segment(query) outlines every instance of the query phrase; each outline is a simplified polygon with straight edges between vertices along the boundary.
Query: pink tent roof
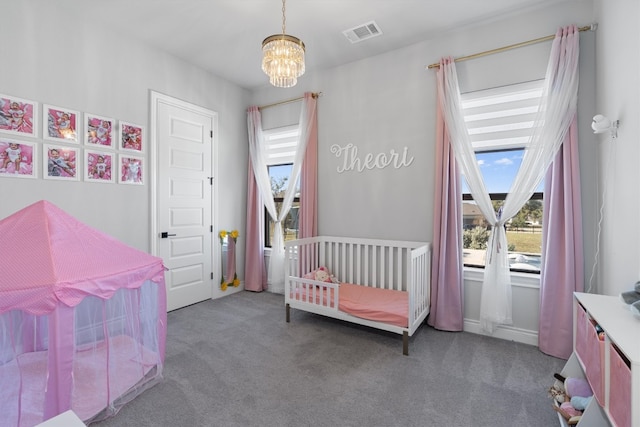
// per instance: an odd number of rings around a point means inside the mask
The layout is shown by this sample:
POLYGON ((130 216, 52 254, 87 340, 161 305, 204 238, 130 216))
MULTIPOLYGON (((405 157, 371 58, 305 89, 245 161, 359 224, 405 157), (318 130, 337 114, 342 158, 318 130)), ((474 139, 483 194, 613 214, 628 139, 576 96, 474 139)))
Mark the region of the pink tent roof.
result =
POLYGON ((17 309, 40 315, 52 312, 59 302, 71 307, 76 305, 87 295, 94 295, 106 299, 111 297, 119 288, 137 288, 149 279, 164 284, 164 267, 161 259, 131 247, 103 233, 84 224, 49 202, 39 201, 0 221, 0 313, 10 310, 17 309))

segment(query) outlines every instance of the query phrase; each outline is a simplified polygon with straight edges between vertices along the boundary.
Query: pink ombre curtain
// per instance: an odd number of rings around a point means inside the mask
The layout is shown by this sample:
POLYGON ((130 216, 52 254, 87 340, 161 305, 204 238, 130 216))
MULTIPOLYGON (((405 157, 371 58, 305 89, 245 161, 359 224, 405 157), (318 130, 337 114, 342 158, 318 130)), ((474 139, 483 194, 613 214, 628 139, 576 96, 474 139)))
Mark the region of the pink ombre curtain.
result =
POLYGON ((454 61, 446 58, 440 62, 439 73, 444 73, 444 78, 438 80, 439 98, 453 149, 459 166, 465 175, 472 195, 482 213, 491 226, 490 236, 487 248, 487 261, 485 265, 480 308, 480 323, 482 330, 493 334, 497 326, 512 324, 512 296, 511 281, 507 251, 501 249, 507 247, 505 223, 514 216, 532 195, 557 154, 575 117, 577 107, 579 32, 575 24, 558 30, 554 39, 547 68, 540 107, 533 124, 533 133, 528 141, 521 165, 500 212, 495 212, 483 181, 463 116, 456 70, 454 61))
POLYGON ((315 168, 317 160, 317 128, 316 101, 317 95, 308 92, 304 94, 299 123, 300 129, 300 138, 291 174, 280 212, 276 211, 275 205, 268 182, 268 176, 264 175, 256 179, 256 173, 261 174, 267 170, 262 147, 262 129, 260 112, 257 106, 248 107, 248 126, 250 151, 247 210, 247 222, 245 266, 245 290, 260 291, 268 289, 270 284, 275 292, 284 291, 284 244, 281 229, 281 223, 291 206, 295 190, 291 183, 295 183, 300 175, 306 175, 305 185, 311 188, 309 196, 303 203, 301 211, 306 207, 304 215, 309 215, 310 219, 302 218, 300 224, 308 228, 303 232, 315 232, 316 227, 316 178, 306 171, 312 163, 314 167, 313 175, 317 175, 315 168), (264 261, 264 216, 261 211, 265 206, 276 223, 274 241, 271 251, 269 270, 268 275, 264 261), (307 156, 307 147, 309 143, 315 144, 315 150, 307 156))
POLYGON ((308 106, 306 110, 309 114, 307 121, 309 129, 308 134, 308 141, 301 171, 301 181, 300 185, 301 189, 299 219, 299 238, 313 237, 317 235, 317 147, 318 143, 317 132, 317 95, 305 92, 304 101, 308 106))
POLYGON ((538 342, 540 350, 547 354, 564 359, 568 359, 572 351, 573 322, 572 317, 573 292, 583 292, 584 272, 580 177, 577 124, 574 118, 561 149, 549 169, 545 178, 543 232, 543 245, 542 249, 543 265, 541 272, 539 329, 538 342))
MULTIPOLYGON (((436 174, 434 212, 431 290, 431 304, 428 324, 437 329, 449 331, 463 331, 463 292, 462 227, 461 178, 450 142, 439 100, 437 104, 436 129, 436 174)), ((443 79, 442 73, 438 73, 436 78, 443 79)))
POLYGON ((245 271, 244 275, 245 285, 245 290, 257 292, 268 290, 266 268, 264 260, 264 216, 261 212, 264 207, 254 175, 250 159, 248 165, 247 215, 245 253, 245 271))

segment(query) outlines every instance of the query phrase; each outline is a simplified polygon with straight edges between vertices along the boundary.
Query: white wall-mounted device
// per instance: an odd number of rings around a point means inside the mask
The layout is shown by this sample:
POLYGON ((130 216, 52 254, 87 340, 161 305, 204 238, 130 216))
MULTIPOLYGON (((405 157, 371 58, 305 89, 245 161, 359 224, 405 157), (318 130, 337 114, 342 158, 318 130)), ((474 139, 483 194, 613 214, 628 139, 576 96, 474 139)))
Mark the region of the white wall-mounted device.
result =
POLYGON ((607 132, 610 132, 610 136, 613 138, 617 138, 617 131, 619 124, 619 120, 612 121, 607 117, 600 114, 594 116, 591 126, 595 134, 599 134, 607 132))

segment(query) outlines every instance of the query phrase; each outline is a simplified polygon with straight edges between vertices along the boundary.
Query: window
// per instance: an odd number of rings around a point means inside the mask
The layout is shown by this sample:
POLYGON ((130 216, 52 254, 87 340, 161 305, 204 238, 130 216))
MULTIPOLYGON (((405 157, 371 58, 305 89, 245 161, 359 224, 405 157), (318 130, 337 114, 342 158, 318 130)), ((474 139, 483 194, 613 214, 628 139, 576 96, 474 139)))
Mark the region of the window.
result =
MULTIPOLYGON (((533 130, 533 126, 542 92, 543 80, 469 93, 462 95, 462 106, 470 137, 485 185, 496 211, 502 206, 520 166, 526 145, 533 130)), ((506 225, 510 267, 512 271, 539 273, 540 269, 542 235, 543 183, 515 217, 511 218, 506 225)), ((467 185, 463 182, 463 242, 465 266, 484 267, 489 226, 473 199, 467 185)))
MULTIPOLYGON (((280 211, 295 157, 299 136, 299 127, 296 125, 263 131, 266 150, 266 161, 271 184, 272 192, 277 211, 280 211)), ((300 181, 296 182, 294 199, 290 210, 282 225, 285 241, 296 239, 298 235, 298 218, 300 194, 300 181)), ((272 247, 274 229, 274 222, 265 208, 264 212, 265 218, 265 247, 272 247)))

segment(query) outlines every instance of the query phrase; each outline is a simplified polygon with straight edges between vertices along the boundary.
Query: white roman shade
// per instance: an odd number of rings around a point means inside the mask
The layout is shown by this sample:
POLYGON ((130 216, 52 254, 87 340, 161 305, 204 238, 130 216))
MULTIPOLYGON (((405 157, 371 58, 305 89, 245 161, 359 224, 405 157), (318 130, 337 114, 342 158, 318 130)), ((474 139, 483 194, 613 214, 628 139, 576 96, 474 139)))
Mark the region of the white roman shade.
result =
POLYGON ((284 164, 293 164, 298 146, 300 135, 300 129, 298 125, 283 127, 263 131, 264 144, 266 157, 266 165, 269 166, 284 164))
POLYGON ((544 80, 538 80, 529 82, 484 90, 461 94, 461 101, 464 118, 474 151, 500 150, 526 147, 533 132, 533 128, 543 91, 544 80))

